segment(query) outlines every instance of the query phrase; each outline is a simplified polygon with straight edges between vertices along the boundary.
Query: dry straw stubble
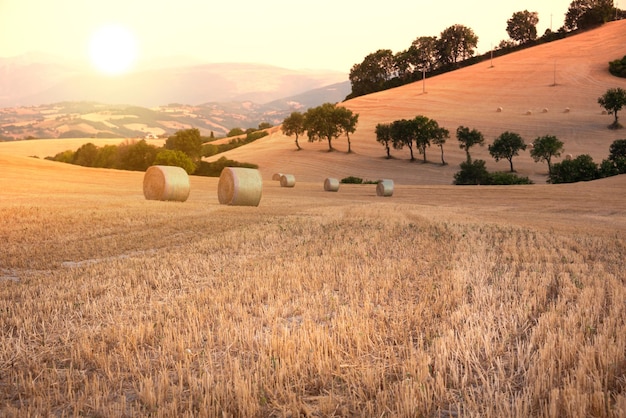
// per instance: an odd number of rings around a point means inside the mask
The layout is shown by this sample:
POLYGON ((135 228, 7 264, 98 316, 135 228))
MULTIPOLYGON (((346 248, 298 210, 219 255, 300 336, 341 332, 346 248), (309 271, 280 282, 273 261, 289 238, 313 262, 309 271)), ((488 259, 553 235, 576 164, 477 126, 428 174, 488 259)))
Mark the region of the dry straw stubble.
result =
POLYGON ((262 189, 263 185, 261 175, 259 171, 255 169, 238 167, 227 167, 223 169, 218 182, 218 199, 220 204, 224 204, 236 206, 258 206, 262 196, 262 189))
POLYGON ((143 192, 146 200, 174 201, 178 201, 182 202, 186 201, 190 193, 190 184, 189 177, 186 171, 180 167, 172 166, 162 166, 158 165, 149 167, 145 173, 143 181, 143 192))

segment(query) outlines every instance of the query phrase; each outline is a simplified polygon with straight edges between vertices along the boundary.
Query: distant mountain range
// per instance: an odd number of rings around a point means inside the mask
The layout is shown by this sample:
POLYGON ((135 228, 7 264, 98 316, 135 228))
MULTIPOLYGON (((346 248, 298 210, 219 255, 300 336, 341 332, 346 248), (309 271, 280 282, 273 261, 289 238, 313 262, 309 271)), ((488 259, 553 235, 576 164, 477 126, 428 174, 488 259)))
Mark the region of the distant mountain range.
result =
POLYGON ((140 136, 143 132, 169 134, 181 126, 193 126, 208 134, 209 130, 220 136, 235 127, 246 128, 258 126, 260 122, 279 123, 294 110, 302 111, 326 102, 340 102, 351 92, 351 86, 347 75, 339 72, 310 70, 293 70, 266 65, 237 63, 199 64, 180 59, 188 64, 177 66, 174 60, 155 69, 144 70, 117 77, 102 76, 45 54, 30 54, 17 57, 0 59, 0 137, 7 138, 72 136, 81 134, 107 136, 140 136), (22 107, 32 107, 27 113, 18 111, 22 107), (108 119, 106 112, 118 115, 108 119), (120 117, 120 113, 133 119, 120 117), (73 123, 52 123, 61 121, 73 123))

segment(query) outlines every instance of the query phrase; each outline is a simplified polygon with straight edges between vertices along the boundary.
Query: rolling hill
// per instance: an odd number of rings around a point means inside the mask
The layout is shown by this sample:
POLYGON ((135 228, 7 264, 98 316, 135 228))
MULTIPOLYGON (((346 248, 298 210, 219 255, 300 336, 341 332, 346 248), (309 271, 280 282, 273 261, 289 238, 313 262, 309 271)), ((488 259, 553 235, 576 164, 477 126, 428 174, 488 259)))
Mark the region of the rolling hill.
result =
MULTIPOLYGON (((612 116, 603 115, 597 100, 608 88, 626 87, 626 80, 612 76, 608 71, 608 62, 626 54, 626 21, 617 21, 568 38, 517 52, 432 78, 397 88, 349 100, 342 104, 360 115, 357 130, 351 137, 353 153, 348 155, 345 136, 334 141, 335 152, 328 152, 326 143, 308 143, 301 137, 302 151, 296 151, 293 138, 286 137, 277 129, 268 137, 227 153, 227 158, 257 163, 266 179, 274 172, 293 173, 300 181, 319 181, 327 177, 341 178, 352 175, 368 179, 391 178, 402 184, 449 184, 465 157, 456 140, 455 131, 461 125, 481 130, 488 145, 504 131, 518 132, 528 144, 538 136, 554 135, 564 142, 564 155, 590 154, 597 163, 607 157, 609 145, 615 140, 626 137, 625 130, 612 131, 606 128, 612 121, 612 116), (392 150, 393 159, 387 160, 382 146, 376 142, 374 131, 376 124, 411 117, 423 115, 436 120, 452 134, 444 147, 446 166, 441 166, 438 147, 426 150, 429 163, 413 162, 409 162, 408 150, 392 150)), ((535 163, 525 151, 513 160, 516 171, 538 183, 546 182, 547 166, 543 163, 535 163)), ((472 149, 472 157, 486 160, 489 170, 508 171, 508 161, 494 162, 485 147, 472 149)))

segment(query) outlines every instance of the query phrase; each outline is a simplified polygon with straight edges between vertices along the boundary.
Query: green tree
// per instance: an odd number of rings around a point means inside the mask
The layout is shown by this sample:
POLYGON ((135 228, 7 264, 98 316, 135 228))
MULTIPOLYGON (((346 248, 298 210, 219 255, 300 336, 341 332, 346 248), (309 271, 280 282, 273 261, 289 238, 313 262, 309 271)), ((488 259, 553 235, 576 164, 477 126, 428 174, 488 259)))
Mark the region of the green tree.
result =
POLYGON ((236 127, 238 128, 233 128, 228 132, 226 136, 229 137, 237 136, 245 134, 245 132, 243 129, 236 127))
POLYGON ((393 78, 395 70, 395 57, 392 51, 388 49, 382 49, 366 56, 362 62, 353 66, 350 71, 349 76, 352 87, 352 95, 356 97, 378 91, 383 89, 387 81, 393 78))
POLYGON ((194 161, 198 160, 202 154, 202 141, 200 132, 196 127, 191 129, 179 130, 172 136, 167 139, 165 143, 165 148, 169 150, 178 150, 183 152, 189 156, 194 161))
POLYGON ((258 130, 263 130, 271 128, 273 126, 268 122, 260 122, 258 126, 258 130))
POLYGON ((447 164, 444 159, 444 151, 443 146, 449 137, 449 131, 443 127, 439 127, 437 122, 433 121, 436 125, 433 131, 433 135, 432 140, 434 144, 440 147, 442 166, 447 164))
POLYGON ((385 147, 387 156, 386 158, 389 159, 391 158, 390 151, 390 145, 392 144, 391 131, 391 125, 387 123, 380 123, 375 126, 376 141, 380 143, 385 147))
POLYGON ((486 168, 486 164, 484 160, 477 160, 473 161, 469 158, 460 164, 461 170, 454 175, 454 185, 480 185, 489 184, 490 180, 490 175, 486 168))
POLYGON ((611 145, 609 149, 609 155, 608 160, 614 165, 617 172, 616 174, 626 174, 626 139, 619 139, 614 141, 611 145))
POLYGON ((408 50, 409 61, 416 71, 420 71, 424 70, 428 72, 435 70, 438 66, 439 63, 438 58, 438 40, 436 36, 423 36, 415 39, 412 43, 408 50))
POLYGON ((98 149, 98 155, 95 162, 94 166, 104 168, 119 168, 118 145, 106 145, 98 149))
POLYGON ((604 95, 598 98, 598 103, 607 111, 609 115, 614 115, 614 122, 608 128, 617 129, 622 127, 618 121, 618 113, 626 103, 626 90, 619 87, 616 88, 612 88, 607 90, 604 95))
POLYGON ((152 165, 153 165, 157 154, 159 152, 159 148, 149 144, 143 139, 137 142, 124 144, 119 146, 120 156, 120 168, 127 170, 144 171, 152 165))
POLYGON ((463 126, 459 126, 456 132, 456 136, 460 144, 459 143, 460 148, 465 150, 467 157, 467 161, 471 161, 471 157, 469 152, 470 148, 475 145, 484 146, 484 138, 483 134, 479 131, 475 129, 470 130, 469 128, 463 126))
POLYGON ((410 151, 410 160, 413 161, 415 160, 413 151, 413 147, 415 139, 415 130, 413 126, 413 122, 405 119, 396 120, 391 123, 390 132, 394 149, 401 149, 406 145, 410 151))
POLYGON ((441 139, 444 142, 449 133, 446 129, 440 127, 436 121, 425 116, 419 115, 412 120, 412 126, 415 132, 415 142, 419 149, 421 154, 423 154, 423 161, 427 162, 426 153, 426 147, 430 147, 432 141, 437 140, 437 144, 441 145, 442 155, 442 161, 445 165, 443 158, 443 149, 441 139))
POLYGON ((336 112, 336 105, 331 103, 325 103, 317 107, 308 109, 304 116, 304 126, 308 134, 309 142, 324 140, 328 142, 329 151, 333 151, 332 140, 338 138, 343 132, 342 127, 335 116, 336 112))
POLYGON ((529 41, 537 39, 537 29, 536 27, 539 21, 537 12, 530 12, 527 10, 515 12, 507 22, 507 26, 506 30, 510 37, 512 39, 520 43, 525 43, 529 41))
POLYGON ((98 150, 97 146, 92 143, 86 143, 77 149, 74 156, 73 164, 79 165, 87 167, 94 167, 96 160, 98 156, 98 150))
POLYGON ((478 43, 478 38, 475 34, 472 29, 459 24, 455 24, 445 29, 440 35, 437 48, 440 62, 444 65, 449 64, 455 65, 459 62, 468 58, 474 55, 474 51, 478 43))
POLYGON ((345 107, 341 106, 336 106, 333 114, 333 118, 341 129, 342 133, 346 135, 348 144, 348 153, 351 153, 351 146, 350 135, 356 131, 356 127, 358 122, 359 115, 354 113, 349 109, 345 107))
POLYGON ((514 156, 519 155, 519 150, 525 150, 527 147, 522 138, 519 134, 507 131, 503 133, 497 138, 494 141, 488 148, 490 154, 497 162, 501 159, 507 159, 510 164, 510 172, 514 172, 512 160, 514 156))
POLYGON ((589 155, 583 154, 571 160, 565 160, 559 163, 554 164, 549 179, 550 183, 556 184, 559 183, 570 183, 582 181, 589 181, 599 178, 599 170, 597 165, 589 155))
POLYGON ((613 19, 615 12, 614 4, 613 0, 575 0, 571 2, 565 17, 564 27, 568 30, 585 29, 605 23, 613 19))
POLYGON ((171 150, 165 149, 160 151, 159 151, 155 158, 154 163, 156 165, 176 166, 184 169, 188 174, 192 174, 195 170, 196 166, 189 156, 185 153, 179 150, 171 150))
POLYGON ((281 127, 282 132, 286 135, 289 136, 295 135, 295 143, 298 150, 301 150, 301 146, 300 146, 298 141, 299 135, 302 135, 306 131, 304 126, 305 118, 303 114, 294 110, 291 115, 284 120, 281 127))
POLYGON ((535 162, 546 161, 548 165, 549 175, 551 174, 551 161, 553 157, 560 157, 564 143, 554 136, 550 135, 546 135, 535 139, 532 144, 532 148, 529 153, 535 162))

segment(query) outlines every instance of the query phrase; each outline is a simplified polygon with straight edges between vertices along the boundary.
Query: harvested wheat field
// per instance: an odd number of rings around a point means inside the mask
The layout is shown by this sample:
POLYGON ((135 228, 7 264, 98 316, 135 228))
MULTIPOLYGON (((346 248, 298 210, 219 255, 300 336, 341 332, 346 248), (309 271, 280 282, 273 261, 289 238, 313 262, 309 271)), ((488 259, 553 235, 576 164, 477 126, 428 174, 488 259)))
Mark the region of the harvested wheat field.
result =
MULTIPOLYGON (((356 153, 324 152, 324 144, 305 144, 303 152, 292 151, 290 139, 276 133, 237 150, 239 160, 258 162, 263 176, 263 191, 259 206, 231 206, 218 203, 218 179, 190 176, 190 195, 185 202, 146 200, 142 192, 143 173, 77 167, 28 157, 0 145, 0 243, 0 416, 309 417, 624 417, 626 413, 626 176, 568 185, 490 186, 451 186, 451 176, 463 156, 452 140, 446 149, 451 165, 407 163, 398 151, 396 160, 386 161, 370 133, 357 131, 353 142, 356 153), (324 192, 324 178, 346 175, 394 179, 393 197, 377 197, 376 184, 342 185, 337 193, 324 192), (294 173, 298 183, 286 189, 270 177, 275 172, 294 173)), ((350 101, 365 126, 415 113, 398 111, 425 99, 434 108, 438 90, 434 78, 427 94, 420 100, 402 96, 419 90, 416 85, 350 101)), ((604 130, 609 121, 591 104, 578 116, 583 136, 566 141, 566 152, 607 153, 613 134, 604 130)), ((503 94, 482 106, 488 117, 471 125, 487 132, 488 120, 505 117, 525 123, 527 107, 556 106, 543 101, 514 108, 503 94)), ((574 129, 575 119, 567 120, 582 101, 548 124, 560 135, 574 129)), ((446 123, 467 123, 476 116, 453 108, 446 123)), ((520 162, 518 170, 545 180, 540 164, 520 162)), ((601 92, 610 82, 604 79, 591 84, 601 92)), ((506 56, 492 69, 506 73, 506 56)), ((624 22, 600 28, 611 33, 624 22)), ((592 41, 595 31, 578 36, 592 41)), ((531 117, 558 117, 551 113, 531 117)))

